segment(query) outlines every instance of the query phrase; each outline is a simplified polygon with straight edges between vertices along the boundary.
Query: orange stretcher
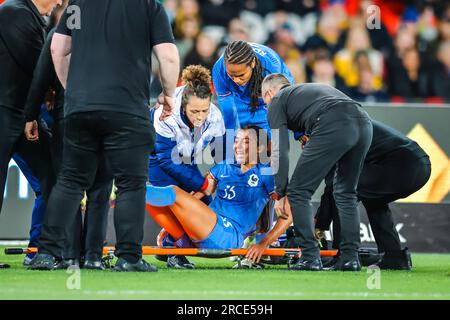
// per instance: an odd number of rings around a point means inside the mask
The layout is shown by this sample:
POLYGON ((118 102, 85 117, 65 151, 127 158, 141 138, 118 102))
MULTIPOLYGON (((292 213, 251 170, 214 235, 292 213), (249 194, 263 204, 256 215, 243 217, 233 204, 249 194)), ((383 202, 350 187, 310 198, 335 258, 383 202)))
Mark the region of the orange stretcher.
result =
MULTIPOLYGON (((173 255, 196 256, 208 258, 219 258, 235 256, 245 256, 249 249, 212 249, 190 248, 160 247, 142 246, 142 255, 173 255)), ((292 257, 301 254, 301 250, 297 248, 269 248, 264 251, 263 256, 292 257)), ((5 248, 5 254, 9 255, 18 254, 30 254, 38 252, 37 248, 5 248)), ((321 256, 332 257, 337 254, 337 250, 321 250, 320 252, 321 256)), ((115 248, 113 247, 104 247, 103 252, 104 255, 113 255, 115 248)))

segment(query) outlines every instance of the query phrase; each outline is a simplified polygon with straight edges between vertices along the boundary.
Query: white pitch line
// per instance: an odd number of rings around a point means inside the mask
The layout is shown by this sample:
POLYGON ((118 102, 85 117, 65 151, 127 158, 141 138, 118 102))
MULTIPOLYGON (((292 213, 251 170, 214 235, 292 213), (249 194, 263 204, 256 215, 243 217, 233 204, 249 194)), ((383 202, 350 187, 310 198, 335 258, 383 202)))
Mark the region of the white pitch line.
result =
POLYGON ((19 247, 27 246, 29 242, 28 240, 4 240, 0 241, 0 246, 21 246, 19 247))
POLYGON ((159 290, 62 290, 52 291, 28 289, 0 289, 0 294, 19 294, 42 295, 57 295, 71 293, 78 295, 90 295, 99 296, 103 295, 112 296, 156 296, 160 297, 165 295, 170 296, 178 295, 185 296, 210 296, 214 295, 219 296, 250 296, 273 297, 298 297, 321 296, 333 298, 339 297, 352 298, 416 298, 437 298, 450 299, 450 294, 432 293, 389 293, 367 292, 270 292, 257 292, 251 291, 227 290, 167 290, 163 291, 159 290))

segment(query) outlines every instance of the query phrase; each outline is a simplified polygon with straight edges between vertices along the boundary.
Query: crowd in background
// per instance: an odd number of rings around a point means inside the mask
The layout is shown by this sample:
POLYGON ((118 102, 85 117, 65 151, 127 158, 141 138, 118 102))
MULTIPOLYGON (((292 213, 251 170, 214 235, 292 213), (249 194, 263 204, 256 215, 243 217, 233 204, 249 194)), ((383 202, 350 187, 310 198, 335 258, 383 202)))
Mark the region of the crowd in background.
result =
MULTIPOLYGON (((389 1, 383 0, 213 0, 163 0, 172 24, 183 65, 200 64, 210 69, 223 51, 226 43, 235 39, 265 44, 272 48, 283 58, 298 82, 319 82, 331 84, 360 102, 428 102, 441 103, 450 102, 450 2, 443 0, 389 1)), ((160 90, 155 87, 155 94, 160 90)))
MULTIPOLYGON (((211 69, 229 41, 242 40, 264 44, 274 49, 286 62, 297 82, 322 82, 334 86, 358 101, 367 102, 411 102, 450 103, 450 3, 445 0, 162 0, 172 24, 183 67, 192 64, 200 64, 211 69), (373 5, 377 6, 379 11, 374 10, 373 5)), ((157 81, 153 81, 152 96, 156 97, 161 88, 157 81)), ((158 68, 156 64, 153 69, 156 80, 158 68)))

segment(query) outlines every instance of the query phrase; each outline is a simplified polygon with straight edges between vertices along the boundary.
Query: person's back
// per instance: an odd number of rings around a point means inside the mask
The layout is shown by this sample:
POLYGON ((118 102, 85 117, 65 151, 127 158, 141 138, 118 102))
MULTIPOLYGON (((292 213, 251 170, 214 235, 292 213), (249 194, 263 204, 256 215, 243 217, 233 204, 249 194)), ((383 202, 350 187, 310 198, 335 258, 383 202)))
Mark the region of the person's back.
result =
POLYGON ((403 154, 405 156, 405 152, 414 157, 419 158, 429 157, 424 150, 415 142, 396 130, 376 120, 372 120, 373 128, 373 137, 371 145, 366 157, 365 163, 377 162, 382 160, 392 154, 397 153, 400 162, 403 154))
POLYGON ((157 100, 163 107, 161 118, 170 116, 173 106, 173 97, 179 73, 179 59, 168 17, 161 4, 154 0, 98 0, 94 1, 74 0, 62 18, 52 40, 51 50, 56 72, 61 83, 66 89, 65 113, 64 156, 62 167, 47 207, 47 216, 52 226, 44 223, 40 242, 39 253, 32 262, 30 269, 52 270, 56 258, 60 258, 64 245, 65 224, 74 219, 85 190, 92 186, 99 162, 104 155, 110 165, 117 190, 117 205, 114 212, 117 241, 115 254, 120 258, 114 268, 119 271, 135 271, 150 272, 156 269, 141 259, 145 203, 145 190, 148 158, 153 147, 153 138, 148 109, 151 73, 150 57, 152 48, 160 64, 160 72, 163 92, 157 100), (62 206, 66 208, 63 215, 59 213, 62 206), (77 5, 74 17, 70 14, 77 5), (77 18, 81 25, 76 29, 77 18))
POLYGON ((165 13, 161 6, 156 6, 155 1, 141 0, 100 0, 94 1, 76 0, 72 3, 79 6, 81 11, 81 28, 72 30, 72 45, 71 66, 68 78, 66 100, 66 115, 78 112, 106 110, 128 113, 141 117, 148 118, 148 112, 151 72, 151 55, 153 46, 162 40, 167 41, 167 30, 151 30, 152 23, 165 13))
MULTIPOLYGON (((287 87, 281 90, 279 94, 273 99, 274 103, 278 100, 285 103, 288 121, 288 128, 294 131, 309 131, 318 116, 322 113, 327 111, 331 108, 336 107, 340 104, 354 104, 358 105, 359 104, 340 91, 328 85, 316 83, 306 83, 287 87)), ((277 111, 271 112, 271 108, 269 107, 268 115, 269 119, 272 114, 277 111)))

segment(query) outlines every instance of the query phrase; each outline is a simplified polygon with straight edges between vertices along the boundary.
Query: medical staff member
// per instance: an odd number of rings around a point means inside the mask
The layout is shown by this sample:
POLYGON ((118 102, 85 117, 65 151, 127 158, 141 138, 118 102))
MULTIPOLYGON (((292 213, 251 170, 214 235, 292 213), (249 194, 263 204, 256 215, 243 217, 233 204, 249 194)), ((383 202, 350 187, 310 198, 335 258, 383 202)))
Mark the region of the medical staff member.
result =
MULTIPOLYGON (((152 110, 152 118, 156 133, 155 148, 150 157, 149 168, 149 182, 155 186, 164 186, 175 185, 187 192, 199 192, 205 195, 203 202, 207 203, 211 202, 210 193, 206 192, 208 185, 208 180, 202 175, 196 163, 203 160, 202 151, 209 145, 222 138, 225 132, 223 117, 219 109, 211 102, 212 92, 210 87, 211 79, 210 72, 204 67, 197 65, 190 65, 182 73, 183 86, 176 89, 175 97, 175 106, 172 116, 164 120, 160 119, 162 108, 152 110)), ((169 257, 168 262, 169 267, 190 266, 185 257, 169 257)))
POLYGON ((300 84, 292 86, 282 74, 271 74, 263 80, 262 90, 264 99, 269 104, 268 117, 271 129, 279 129, 279 138, 273 140, 272 168, 275 172, 276 191, 279 201, 275 207, 277 214, 282 215, 286 210, 283 204, 287 197, 291 206, 295 229, 302 251, 301 258, 289 268, 293 270, 303 270, 318 271, 322 270, 319 247, 314 235, 313 216, 311 205, 311 199, 314 192, 333 166, 336 166, 334 177, 334 196, 338 210, 342 228, 341 255, 332 270, 360 271, 361 267, 358 255, 358 249, 360 244, 359 217, 356 188, 366 155, 372 140, 372 123, 370 118, 360 105, 338 90, 328 85, 313 83, 300 84), (303 150, 291 179, 289 179, 289 140, 288 129, 297 132, 310 132, 310 139, 303 150))

